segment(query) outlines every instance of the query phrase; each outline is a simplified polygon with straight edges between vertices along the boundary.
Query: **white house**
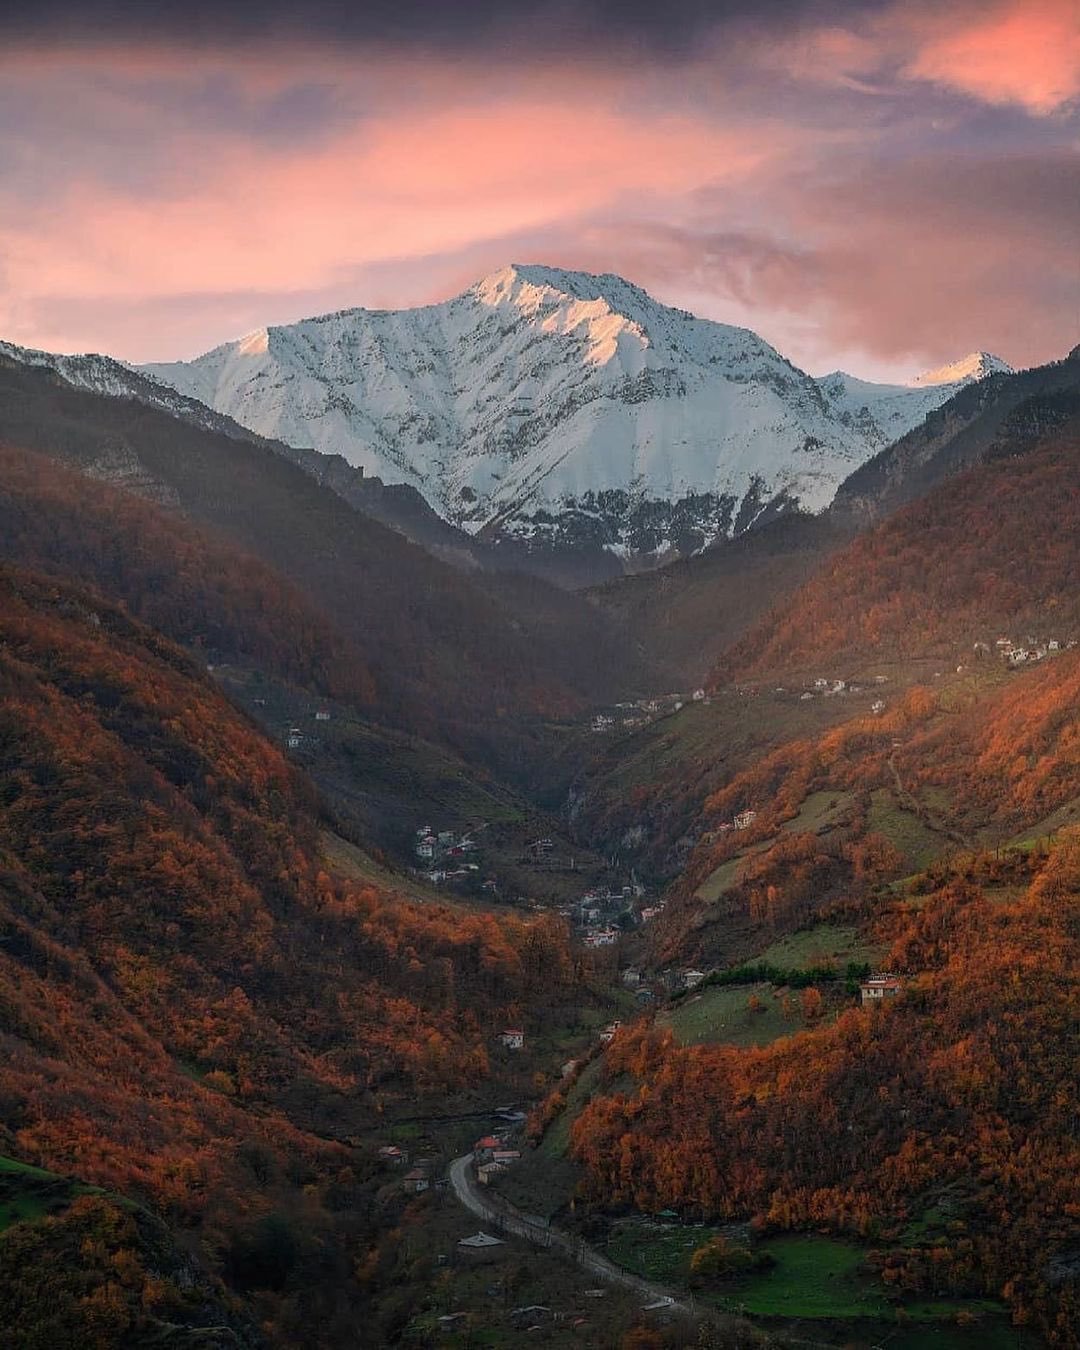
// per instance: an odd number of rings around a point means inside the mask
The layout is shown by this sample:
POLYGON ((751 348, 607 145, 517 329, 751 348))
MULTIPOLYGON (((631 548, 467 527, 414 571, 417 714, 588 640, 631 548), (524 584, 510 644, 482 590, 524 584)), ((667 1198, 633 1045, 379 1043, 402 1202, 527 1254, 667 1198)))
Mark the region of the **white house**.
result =
POLYGON ((860 992, 862 1004, 871 1004, 895 997, 902 991, 902 982, 898 977, 885 973, 872 975, 860 984, 860 992))
POLYGON ((525 1035, 524 1031, 520 1029, 506 1029, 501 1033, 500 1040, 503 1046, 510 1050, 519 1051, 524 1048, 525 1035))

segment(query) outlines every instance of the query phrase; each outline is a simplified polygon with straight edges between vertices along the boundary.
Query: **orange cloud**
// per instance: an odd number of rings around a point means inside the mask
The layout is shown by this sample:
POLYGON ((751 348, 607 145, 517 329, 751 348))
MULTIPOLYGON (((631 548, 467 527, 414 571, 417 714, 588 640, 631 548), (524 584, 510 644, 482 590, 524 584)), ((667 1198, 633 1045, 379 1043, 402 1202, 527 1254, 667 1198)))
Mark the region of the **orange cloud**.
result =
POLYGON ((328 284, 343 269, 394 257, 420 256, 614 207, 632 197, 636 205, 689 192, 707 183, 738 181, 798 141, 797 133, 781 127, 731 133, 691 117, 622 113, 603 107, 509 103, 476 109, 447 109, 394 118, 385 117, 325 140, 314 148, 273 149, 226 138, 198 164, 198 157, 175 143, 172 151, 196 176, 191 180, 173 174, 158 192, 142 195, 76 179, 60 201, 0 228, 0 251, 6 255, 7 286, 24 294, 123 297, 242 290, 307 289, 328 284))
POLYGON ((1073 0, 1014 0, 988 9, 960 11, 955 29, 926 39, 902 72, 909 78, 929 81, 964 93, 992 104, 1017 104, 1038 115, 1050 114, 1075 99, 1080 91, 1080 12, 1073 0))

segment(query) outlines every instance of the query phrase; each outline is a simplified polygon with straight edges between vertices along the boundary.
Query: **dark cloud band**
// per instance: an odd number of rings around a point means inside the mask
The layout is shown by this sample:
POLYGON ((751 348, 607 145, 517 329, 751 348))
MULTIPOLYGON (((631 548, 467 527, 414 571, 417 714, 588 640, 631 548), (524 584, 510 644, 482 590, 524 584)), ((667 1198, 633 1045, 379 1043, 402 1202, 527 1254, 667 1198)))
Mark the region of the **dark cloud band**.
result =
POLYGON ((764 7, 759 0, 588 0, 306 0, 302 5, 295 0, 187 0, 183 5, 167 0, 36 0, 33 5, 0 6, 0 33, 8 39, 47 44, 178 42, 201 47, 298 39, 349 45, 386 45, 430 51, 506 48, 525 42, 531 52, 559 51, 583 60, 597 53, 588 46, 642 49, 659 57, 692 54, 697 43, 725 23, 749 23, 756 27, 841 16, 882 7, 873 0, 770 0, 764 7))

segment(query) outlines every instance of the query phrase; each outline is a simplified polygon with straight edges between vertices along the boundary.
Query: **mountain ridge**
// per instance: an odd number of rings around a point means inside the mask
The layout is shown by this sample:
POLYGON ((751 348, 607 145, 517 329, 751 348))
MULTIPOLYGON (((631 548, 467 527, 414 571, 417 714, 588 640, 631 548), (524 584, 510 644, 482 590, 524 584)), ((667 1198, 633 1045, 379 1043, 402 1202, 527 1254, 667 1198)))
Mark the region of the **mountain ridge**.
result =
POLYGON ((595 547, 624 560, 686 556, 794 505, 819 512, 851 471, 948 399, 954 386, 880 385, 841 373, 814 380, 753 331, 707 320, 662 304, 625 278, 514 263, 490 274, 449 301, 403 310, 346 309, 252 332, 188 362, 154 363, 140 369, 266 436, 336 454, 389 482, 414 486, 444 519, 490 542, 510 539, 536 550, 595 547))

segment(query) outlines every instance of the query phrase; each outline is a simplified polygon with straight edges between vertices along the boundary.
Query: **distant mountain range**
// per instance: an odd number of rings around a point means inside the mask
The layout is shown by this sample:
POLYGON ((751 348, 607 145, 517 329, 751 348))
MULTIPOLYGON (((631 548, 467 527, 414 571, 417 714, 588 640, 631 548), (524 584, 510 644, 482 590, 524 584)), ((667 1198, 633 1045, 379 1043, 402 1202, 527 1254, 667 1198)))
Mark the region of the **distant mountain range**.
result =
POLYGON ((250 334, 191 361, 146 366, 145 373, 261 435, 333 454, 387 482, 414 486, 441 517, 485 541, 525 543, 530 549, 603 550, 627 561, 690 554, 795 505, 815 513, 829 504, 840 482, 867 459, 919 423, 965 384, 1008 366, 981 352, 905 386, 873 384, 840 372, 813 380, 752 331, 704 320, 661 304, 621 277, 515 265, 493 273, 447 303, 400 311, 347 310, 250 334))

